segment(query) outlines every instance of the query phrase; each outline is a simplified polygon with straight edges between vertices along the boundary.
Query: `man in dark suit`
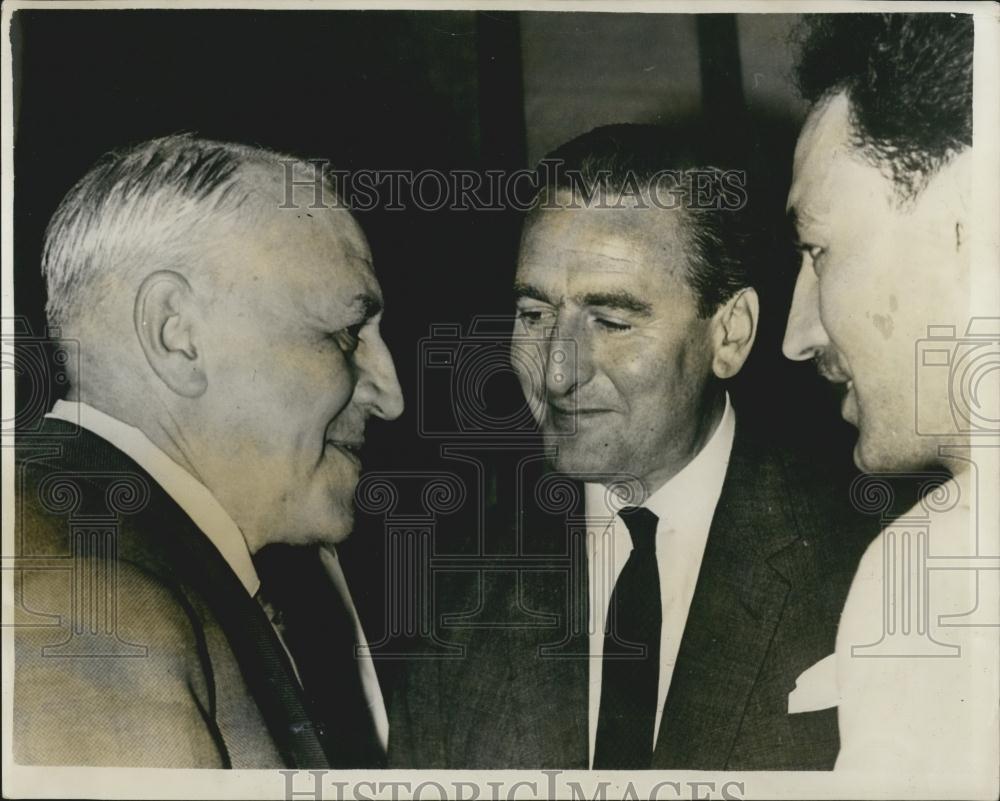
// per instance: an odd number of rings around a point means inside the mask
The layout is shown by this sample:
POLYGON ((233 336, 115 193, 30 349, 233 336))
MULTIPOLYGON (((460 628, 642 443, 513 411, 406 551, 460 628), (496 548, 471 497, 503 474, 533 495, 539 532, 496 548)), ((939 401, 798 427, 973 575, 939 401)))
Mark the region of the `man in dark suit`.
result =
POLYGON ((331 187, 314 182, 313 167, 269 151, 183 136, 150 141, 105 157, 67 194, 48 227, 43 261, 50 321, 67 347, 75 341, 80 357, 67 362, 69 393, 30 435, 19 436, 17 459, 17 608, 13 751, 20 764, 174 767, 355 767, 383 765, 387 720, 371 659, 354 659, 364 637, 334 547, 349 534, 367 418, 396 418, 403 406, 392 360, 379 334, 381 294, 365 238, 347 210, 334 207, 331 187), (326 208, 316 208, 314 193, 326 189, 326 208))
POLYGON ((810 688, 822 685, 804 671, 832 654, 839 610, 858 557, 873 532, 844 511, 843 495, 831 476, 776 447, 735 413, 723 382, 740 371, 756 337, 759 303, 742 261, 740 208, 746 199, 738 177, 672 152, 668 132, 649 126, 612 126, 592 131, 557 150, 523 232, 515 285, 518 321, 512 342, 512 361, 543 438, 549 470, 525 462, 516 507, 516 556, 474 580, 470 598, 440 601, 433 614, 463 611, 475 623, 451 634, 463 658, 415 661, 392 706, 391 765, 480 768, 733 769, 830 769, 838 753, 836 698, 817 697, 810 688))

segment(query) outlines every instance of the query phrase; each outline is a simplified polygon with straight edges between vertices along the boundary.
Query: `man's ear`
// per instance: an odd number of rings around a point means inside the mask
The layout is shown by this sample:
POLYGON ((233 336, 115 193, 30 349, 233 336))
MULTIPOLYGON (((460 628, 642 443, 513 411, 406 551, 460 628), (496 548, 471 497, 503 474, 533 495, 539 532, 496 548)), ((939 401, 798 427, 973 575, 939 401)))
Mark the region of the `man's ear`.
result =
POLYGON ((754 288, 748 287, 738 292, 724 303, 713 315, 712 330, 714 354, 712 368, 715 375, 720 378, 725 379, 733 377, 740 371, 750 352, 756 336, 759 312, 759 298, 754 288))
POLYGON ((203 358, 198 349, 197 328, 193 290, 185 277, 171 270, 161 270, 146 276, 137 293, 134 306, 134 323, 137 336, 147 361, 158 376, 172 391, 184 397, 193 398, 202 395, 207 387, 203 358))

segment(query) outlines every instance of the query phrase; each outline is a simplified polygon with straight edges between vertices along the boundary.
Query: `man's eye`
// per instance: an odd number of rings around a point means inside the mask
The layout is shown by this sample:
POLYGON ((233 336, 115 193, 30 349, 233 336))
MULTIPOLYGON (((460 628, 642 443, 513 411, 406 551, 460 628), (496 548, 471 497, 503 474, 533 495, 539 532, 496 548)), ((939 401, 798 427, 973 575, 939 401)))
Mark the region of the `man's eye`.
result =
POLYGON ((364 324, 360 323, 355 325, 349 326, 333 334, 332 337, 344 352, 351 353, 356 350, 360 342, 360 335, 364 324))
POLYGON ((522 308, 517 310, 517 318, 522 321, 527 325, 536 325, 541 323, 549 312, 539 308, 522 308))
POLYGON ((596 317, 595 321, 599 326, 610 332, 624 332, 629 330, 633 327, 629 324, 606 318, 596 317))
POLYGON ((826 252, 823 247, 810 245, 802 245, 801 249, 804 259, 808 259, 809 264, 812 266, 813 270, 818 272, 821 260, 826 252))

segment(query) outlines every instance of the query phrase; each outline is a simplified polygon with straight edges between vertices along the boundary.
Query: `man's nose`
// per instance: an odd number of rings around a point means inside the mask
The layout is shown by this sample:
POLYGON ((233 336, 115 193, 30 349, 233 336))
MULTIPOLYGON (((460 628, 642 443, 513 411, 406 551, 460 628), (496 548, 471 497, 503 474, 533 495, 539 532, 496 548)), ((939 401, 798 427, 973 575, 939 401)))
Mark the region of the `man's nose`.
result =
POLYGON ((829 344, 829 339, 821 321, 819 310, 819 282, 813 269, 807 265, 803 265, 798 274, 782 347, 783 354, 789 359, 795 361, 803 361, 813 358, 829 344))
POLYGON ((401 389, 390 352, 382 339, 378 337, 365 343, 363 358, 359 359, 360 372, 356 394, 360 403, 368 409, 369 413, 386 420, 393 420, 399 417, 405 408, 401 389))
POLYGON ((588 342, 584 334, 564 326, 556 330, 549 340, 545 371, 546 390, 549 398, 561 397, 569 394, 589 380, 593 371, 593 366, 588 342), (562 331, 566 331, 570 336, 562 335, 562 331))

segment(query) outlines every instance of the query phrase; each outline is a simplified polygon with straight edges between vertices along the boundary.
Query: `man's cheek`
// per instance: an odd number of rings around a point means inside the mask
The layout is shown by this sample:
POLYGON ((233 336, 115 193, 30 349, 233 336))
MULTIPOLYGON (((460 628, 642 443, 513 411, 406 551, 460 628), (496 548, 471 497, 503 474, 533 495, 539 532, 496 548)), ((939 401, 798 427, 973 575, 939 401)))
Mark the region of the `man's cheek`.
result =
POLYGON ((544 365, 541 354, 538 349, 531 349, 515 346, 511 348, 511 364, 526 397, 541 397, 544 393, 544 365))

